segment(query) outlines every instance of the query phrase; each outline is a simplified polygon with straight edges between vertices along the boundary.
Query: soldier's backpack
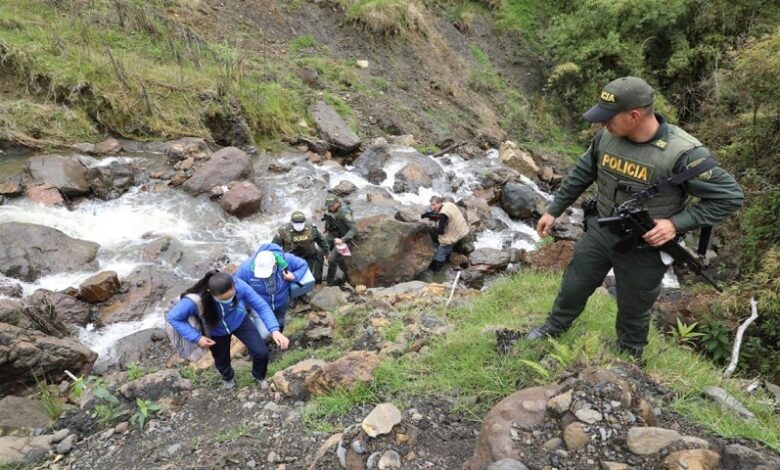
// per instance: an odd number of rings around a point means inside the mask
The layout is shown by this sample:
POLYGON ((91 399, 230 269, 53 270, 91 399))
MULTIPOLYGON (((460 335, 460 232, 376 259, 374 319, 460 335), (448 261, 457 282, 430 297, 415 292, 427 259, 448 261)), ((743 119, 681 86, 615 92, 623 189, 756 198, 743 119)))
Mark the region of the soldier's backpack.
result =
MULTIPOLYGON (((182 337, 179 333, 170 323, 166 322, 165 329, 170 341, 172 349, 177 355, 183 359, 193 362, 200 360, 206 353, 207 349, 201 347, 196 343, 191 342, 182 337)), ((203 313, 203 306, 201 297, 196 294, 188 294, 183 298, 187 298, 195 304, 197 308, 197 315, 188 317, 188 323, 195 329, 203 335, 208 337, 208 328, 203 313)))

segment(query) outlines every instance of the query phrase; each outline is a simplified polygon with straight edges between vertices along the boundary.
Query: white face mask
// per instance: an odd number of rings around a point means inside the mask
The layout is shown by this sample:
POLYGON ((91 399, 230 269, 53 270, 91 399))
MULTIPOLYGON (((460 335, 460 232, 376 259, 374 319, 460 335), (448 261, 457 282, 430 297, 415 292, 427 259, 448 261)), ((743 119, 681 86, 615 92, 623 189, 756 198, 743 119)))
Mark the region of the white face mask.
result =
POLYGON ((295 222, 291 225, 293 225, 293 229, 298 232, 302 231, 305 227, 305 222, 303 222, 295 223, 295 222))

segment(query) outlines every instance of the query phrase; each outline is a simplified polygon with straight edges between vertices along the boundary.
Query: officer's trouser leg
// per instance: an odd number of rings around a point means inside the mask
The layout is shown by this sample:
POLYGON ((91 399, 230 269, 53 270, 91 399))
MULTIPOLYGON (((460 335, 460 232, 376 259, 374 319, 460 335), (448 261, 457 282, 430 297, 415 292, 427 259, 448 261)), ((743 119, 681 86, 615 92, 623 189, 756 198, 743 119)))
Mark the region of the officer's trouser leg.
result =
POLYGON ((654 249, 634 249, 613 258, 614 266, 618 309, 616 324, 616 330, 619 346, 639 356, 646 345, 651 316, 650 309, 660 293, 662 279, 668 268, 662 263, 659 251, 654 249))
POLYGON ((316 284, 320 284, 322 280, 323 268, 323 257, 322 253, 318 251, 318 252, 306 258, 307 263, 309 268, 312 273, 316 284))
POLYGON ((334 247, 331 251, 328 256, 328 266, 326 278, 327 283, 332 284, 335 280, 337 272, 337 265, 335 259, 338 255, 338 254, 334 247))
POLYGON ((577 242, 572 259, 567 268, 562 281, 560 289, 550 314, 544 323, 552 332, 557 333, 564 332, 583 311, 589 297, 602 283, 611 266, 610 256, 611 244, 609 238, 599 227, 593 227, 596 223, 590 223, 588 231, 581 240, 577 242))

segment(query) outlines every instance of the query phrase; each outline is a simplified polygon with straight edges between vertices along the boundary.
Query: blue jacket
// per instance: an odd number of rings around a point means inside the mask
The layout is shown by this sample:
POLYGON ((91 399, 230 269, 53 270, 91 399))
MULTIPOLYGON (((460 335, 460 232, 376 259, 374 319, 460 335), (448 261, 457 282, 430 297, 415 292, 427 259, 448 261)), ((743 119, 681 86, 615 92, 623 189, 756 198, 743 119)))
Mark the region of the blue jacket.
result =
POLYGON ((296 280, 302 279, 306 274, 308 267, 307 262, 303 259, 290 253, 284 253, 280 246, 272 243, 268 243, 260 246, 253 256, 241 264, 235 276, 244 281, 256 291, 270 306, 273 311, 287 306, 289 302, 289 290, 290 282, 283 279, 282 271, 277 268, 272 276, 276 276, 275 291, 271 292, 267 285, 266 280, 262 278, 258 278, 254 276, 254 261, 258 253, 262 251, 270 251, 280 256, 283 256, 288 265, 287 271, 293 274, 296 280))
MULTIPOLYGON (((267 303, 249 286, 241 280, 234 277, 236 296, 237 303, 226 306, 213 299, 213 301, 219 320, 215 326, 210 327, 210 337, 227 335, 239 327, 246 317, 247 313, 246 303, 259 315, 269 332, 279 331, 279 326, 274 314, 267 303)), ((202 335, 188 323, 188 317, 198 315, 197 307, 194 302, 186 298, 181 298, 167 314, 167 320, 176 331, 187 341, 197 342, 202 335)))

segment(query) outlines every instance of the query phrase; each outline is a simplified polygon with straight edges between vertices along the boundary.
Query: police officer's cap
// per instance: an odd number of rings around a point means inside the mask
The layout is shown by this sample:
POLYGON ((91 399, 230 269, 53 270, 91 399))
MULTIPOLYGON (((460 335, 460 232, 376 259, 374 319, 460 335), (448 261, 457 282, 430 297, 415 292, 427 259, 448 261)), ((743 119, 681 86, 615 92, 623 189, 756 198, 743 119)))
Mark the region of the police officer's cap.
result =
POLYGON ((583 118, 590 122, 602 122, 607 121, 619 112, 648 106, 654 103, 654 89, 644 80, 637 77, 623 77, 615 80, 606 85, 602 90, 599 97, 599 102, 583 114, 583 118))
POLYGON ((305 216, 302 212, 298 211, 292 213, 291 218, 291 222, 296 223, 302 223, 306 221, 305 216))
POLYGON ((334 195, 328 195, 325 199, 325 205, 326 207, 330 206, 339 202, 339 199, 334 195))

